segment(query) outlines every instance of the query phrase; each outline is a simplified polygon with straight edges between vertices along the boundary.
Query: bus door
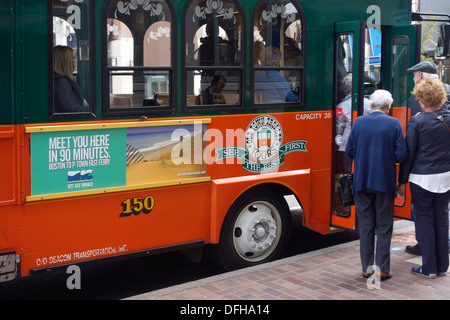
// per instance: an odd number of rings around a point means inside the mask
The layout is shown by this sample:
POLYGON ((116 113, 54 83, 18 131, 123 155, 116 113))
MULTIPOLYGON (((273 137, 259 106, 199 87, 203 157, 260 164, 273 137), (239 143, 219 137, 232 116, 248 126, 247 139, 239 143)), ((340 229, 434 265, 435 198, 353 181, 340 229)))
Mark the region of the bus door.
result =
POLYGON ((365 22, 361 21, 336 23, 334 43, 335 48, 334 73, 334 99, 333 104, 334 108, 333 161, 331 206, 332 210, 331 225, 338 227, 349 229, 355 229, 355 215, 354 206, 343 206, 339 198, 337 191, 337 181, 340 175, 352 172, 352 162, 345 154, 346 143, 353 123, 357 116, 364 114, 364 48, 365 22))
MULTIPOLYGON (((346 143, 351 126, 357 116, 366 114, 371 111, 367 100, 373 91, 380 88, 391 91, 394 100, 391 110, 391 116, 396 117, 401 123, 405 135, 410 112, 409 108, 411 92, 414 86, 412 76, 408 74, 407 69, 417 63, 421 53, 417 49, 420 45, 420 27, 413 26, 385 27, 378 29, 368 29, 363 21, 335 24, 335 84, 334 97, 335 115, 334 130, 333 175, 332 210, 331 225, 348 229, 355 229, 355 219, 354 206, 344 207, 340 202, 336 187, 338 176, 352 171, 352 164, 345 154, 346 143)), ((397 197, 395 201, 395 208, 394 213, 396 217, 411 219, 409 189, 404 198, 397 197)))
MULTIPOLYGON (((411 93, 414 86, 413 75, 406 70, 420 61, 420 25, 403 26, 387 28, 383 32, 383 47, 385 48, 382 58, 384 62, 385 81, 384 88, 392 93, 394 101, 391 110, 391 116, 395 117, 400 121, 405 135, 408 120, 411 115, 410 104, 411 93)), ((395 200, 394 215, 399 218, 411 219, 411 202, 409 190, 409 184, 407 184, 407 191, 404 198, 398 197, 395 200)))

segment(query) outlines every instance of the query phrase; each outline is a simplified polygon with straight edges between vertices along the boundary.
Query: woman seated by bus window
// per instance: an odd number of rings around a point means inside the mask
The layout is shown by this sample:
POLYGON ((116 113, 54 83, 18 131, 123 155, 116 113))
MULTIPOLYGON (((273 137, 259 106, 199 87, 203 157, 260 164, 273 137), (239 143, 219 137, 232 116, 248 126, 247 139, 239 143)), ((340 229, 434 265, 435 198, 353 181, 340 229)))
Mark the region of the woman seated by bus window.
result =
MULTIPOLYGON (((297 102, 298 99, 291 89, 285 77, 277 70, 255 70, 255 95, 260 96, 263 103, 297 102)), ((270 66, 279 67, 279 61, 281 61, 281 53, 279 49, 270 45, 269 47, 260 48, 259 51, 255 50, 255 53, 260 52, 257 64, 264 66, 270 66), (269 58, 271 62, 265 60, 269 58)), ((255 43, 255 47, 259 44, 255 43)))
POLYGON ((74 67, 73 60, 73 49, 67 46, 56 46, 54 49, 54 99, 55 111, 56 113, 79 112, 86 112, 90 110, 83 96, 81 89, 77 83, 73 79, 73 71, 74 67))

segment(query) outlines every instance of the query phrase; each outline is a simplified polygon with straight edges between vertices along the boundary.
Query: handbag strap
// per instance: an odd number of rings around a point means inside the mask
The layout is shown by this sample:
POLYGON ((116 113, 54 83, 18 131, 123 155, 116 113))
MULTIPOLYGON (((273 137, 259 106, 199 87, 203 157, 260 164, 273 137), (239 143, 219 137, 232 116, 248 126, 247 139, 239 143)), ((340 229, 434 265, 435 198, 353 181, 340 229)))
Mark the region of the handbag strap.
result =
POLYGON ((439 116, 433 112, 430 112, 437 117, 446 127, 450 134, 450 129, 446 122, 445 122, 443 117, 441 116, 439 116))

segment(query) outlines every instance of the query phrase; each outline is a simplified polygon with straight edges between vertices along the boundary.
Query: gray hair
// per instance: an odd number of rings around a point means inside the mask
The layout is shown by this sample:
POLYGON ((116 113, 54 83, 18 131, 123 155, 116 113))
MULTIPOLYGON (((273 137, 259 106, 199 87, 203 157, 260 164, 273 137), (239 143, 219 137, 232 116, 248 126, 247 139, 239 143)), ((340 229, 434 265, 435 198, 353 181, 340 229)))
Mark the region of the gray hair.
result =
POLYGON ((439 76, 436 74, 429 73, 425 72, 422 72, 422 78, 427 79, 439 79, 439 76))
POLYGON ((393 103, 393 99, 391 94, 389 91, 383 90, 377 90, 370 96, 371 106, 372 110, 387 110, 392 103, 393 103))
POLYGON ((352 73, 349 73, 343 78, 341 88, 342 93, 346 96, 347 95, 351 93, 352 89, 352 73))

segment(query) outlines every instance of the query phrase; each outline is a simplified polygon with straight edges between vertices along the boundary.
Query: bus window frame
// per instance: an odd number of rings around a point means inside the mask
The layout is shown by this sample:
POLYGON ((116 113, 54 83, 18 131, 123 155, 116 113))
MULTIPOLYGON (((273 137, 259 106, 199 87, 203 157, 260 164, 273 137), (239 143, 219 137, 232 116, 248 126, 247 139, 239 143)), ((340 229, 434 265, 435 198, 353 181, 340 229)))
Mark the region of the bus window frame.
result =
POLYGON ((48 83, 49 119, 57 119, 82 118, 95 118, 96 116, 95 110, 96 94, 96 86, 95 81, 91 80, 96 78, 95 55, 95 1, 91 0, 89 3, 89 11, 87 16, 88 20, 89 55, 89 71, 90 75, 89 88, 89 99, 86 99, 89 106, 89 111, 85 112, 71 112, 59 113, 55 112, 54 93, 54 69, 53 62, 54 58, 53 51, 53 19, 54 15, 53 8, 53 0, 47 0, 47 13, 49 18, 47 19, 48 41, 48 83))
MULTIPOLYGON (((307 64, 306 65, 307 47, 306 48, 307 40, 307 31, 306 16, 304 11, 300 4, 296 1, 290 0, 289 3, 293 4, 297 10, 301 24, 302 32, 302 40, 301 44, 302 48, 302 65, 297 67, 291 66, 278 67, 270 66, 258 66, 255 68, 254 62, 250 62, 250 105, 251 110, 285 109, 300 109, 305 107, 305 100, 307 64), (301 73, 299 79, 300 83, 299 88, 300 92, 298 97, 300 101, 296 102, 270 103, 255 103, 255 72, 258 70, 293 71, 301 73)), ((251 26, 254 26, 255 17, 258 9, 260 8, 261 4, 265 0, 259 0, 255 5, 252 14, 251 26)), ((255 57, 254 45, 251 45, 250 51, 251 57, 255 57)), ((254 43, 254 35, 252 32, 251 40, 252 44, 254 43)))
MULTIPOLYGON (((391 68, 392 60, 392 43, 395 38, 400 37, 404 37, 408 38, 409 46, 415 48, 409 51, 408 58, 409 68, 421 61, 421 55, 420 46, 416 46, 415 44, 420 43, 422 32, 422 25, 416 23, 415 25, 387 27, 383 28, 383 43, 385 55, 386 64, 382 67, 382 71, 387 73, 392 72, 391 68)), ((383 76, 384 80, 383 87, 391 89, 392 85, 392 76, 383 76)), ((413 78, 409 74, 408 79, 408 87, 413 88, 414 84, 413 78)), ((412 94, 408 90, 407 105, 409 113, 410 111, 410 99, 412 94)))
MULTIPOLYGON (((241 111, 245 109, 247 97, 246 92, 247 81, 246 76, 247 65, 246 61, 247 45, 247 25, 245 12, 240 0, 232 0, 238 9, 241 20, 241 53, 240 51, 241 61, 240 65, 232 66, 201 66, 203 65, 190 66, 186 64, 185 54, 186 50, 186 31, 182 32, 181 35, 182 50, 179 50, 182 55, 181 71, 183 80, 181 82, 181 92, 183 92, 181 99, 181 108, 184 113, 206 113, 228 111, 241 111), (239 104, 220 104, 198 105, 188 105, 187 100, 187 81, 188 71, 202 70, 206 71, 210 70, 215 71, 215 70, 230 71, 240 73, 239 98, 239 104)), ((181 26, 184 27, 188 18, 188 10, 194 0, 190 0, 185 3, 183 10, 181 22, 181 26)))
POLYGON ((104 117, 113 116, 128 116, 139 115, 142 117, 149 115, 175 114, 177 109, 177 92, 175 83, 177 80, 177 53, 172 49, 177 47, 177 19, 175 7, 172 0, 163 0, 170 12, 170 41, 171 45, 170 58, 171 61, 170 66, 158 67, 154 66, 110 67, 108 65, 107 50, 108 44, 107 35, 107 31, 108 11, 109 5, 114 0, 105 0, 102 7, 101 20, 101 44, 102 48, 101 53, 101 64, 102 88, 101 92, 102 96, 102 113, 104 117), (167 72, 169 81, 169 104, 166 106, 145 106, 141 105, 125 108, 110 108, 109 88, 111 84, 109 79, 111 69, 121 71, 130 71, 167 72))

